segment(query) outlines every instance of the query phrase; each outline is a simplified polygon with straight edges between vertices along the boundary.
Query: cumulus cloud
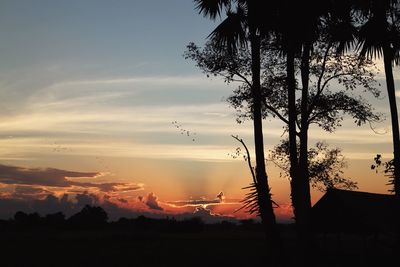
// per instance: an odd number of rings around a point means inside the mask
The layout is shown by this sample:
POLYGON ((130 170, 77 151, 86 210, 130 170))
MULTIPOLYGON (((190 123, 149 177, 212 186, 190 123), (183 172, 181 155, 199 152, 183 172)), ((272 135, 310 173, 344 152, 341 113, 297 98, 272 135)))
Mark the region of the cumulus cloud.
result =
POLYGON ((68 200, 68 196, 64 196, 60 198, 58 198, 53 195, 49 195, 42 199, 31 199, 23 198, 25 199, 11 198, 0 198, 0 219, 6 219, 10 218, 18 211, 22 211, 28 213, 37 212, 42 215, 48 214, 56 212, 62 212, 67 215, 72 215, 75 210, 75 204, 70 200, 68 200))
POLYGON ((214 213, 209 209, 199 206, 200 207, 196 207, 195 211, 193 213, 194 216, 200 218, 207 223, 215 223, 223 221, 227 221, 236 222, 236 218, 232 216, 228 216, 215 213, 214 213))
POLYGON ((77 205, 79 206, 92 205, 90 206, 97 205, 99 202, 99 198, 97 195, 89 193, 86 191, 80 194, 76 194, 75 198, 77 202, 77 205))
MULTIPOLYGON (((0 219, 6 219, 12 217, 18 211, 22 211, 27 213, 36 212, 42 215, 58 212, 62 212, 68 217, 80 211, 85 205, 100 206, 107 212, 111 220, 116 220, 122 217, 132 218, 142 215, 153 218, 165 218, 166 216, 173 217, 179 220, 197 217, 208 223, 212 223, 219 222, 224 220, 235 221, 233 212, 239 202, 228 199, 225 199, 225 193, 219 192, 214 199, 204 199, 206 198, 174 202, 162 202, 154 192, 150 192, 143 196, 137 196, 136 201, 133 195, 119 195, 119 192, 107 192, 93 191, 90 187, 88 191, 83 187, 78 187, 74 186, 65 190, 64 187, 57 187, 17 184, 11 184, 7 187, 0 183, 0 203, 0 219), (56 194, 53 193, 59 188, 56 194)), ((122 187, 129 190, 129 185, 122 187)))
POLYGON ((160 202, 158 198, 154 192, 150 192, 146 197, 140 195, 137 197, 137 201, 140 203, 142 203, 148 208, 151 210, 155 210, 162 211, 165 209, 162 207, 161 208, 160 202))
POLYGON ((218 197, 216 198, 220 200, 221 203, 225 198, 225 196, 223 192, 222 191, 215 197, 218 197))
POLYGON ((196 208, 193 213, 193 214, 198 215, 201 217, 213 215, 216 215, 212 213, 211 210, 205 208, 201 206, 197 207, 196 208))
POLYGON ((50 213, 60 212, 64 213, 68 217, 69 217, 78 212, 86 205, 94 205, 103 207, 108 214, 111 220, 116 220, 122 217, 134 217, 140 215, 133 210, 118 206, 118 205, 106 199, 102 200, 97 195, 86 192, 72 196, 65 194, 59 197, 50 194, 42 199, 30 199, 4 198, 0 198, 0 219, 7 219, 13 217, 18 210, 27 213, 37 212, 43 216, 50 213))
MULTIPOLYGON (((49 194, 42 198, 36 199, 32 197, 18 198, 13 198, 13 195, 4 196, 0 193, 0 219, 7 219, 11 217, 18 211, 22 211, 27 213, 36 212, 42 215, 58 212, 63 212, 68 217, 80 211, 85 205, 100 206, 108 213, 110 220, 117 220, 122 217, 133 218, 142 215, 152 218, 160 218, 173 217, 179 220, 197 217, 208 223, 216 223, 222 221, 237 221, 232 213, 233 208, 230 207, 229 203, 221 202, 219 204, 190 206, 182 206, 178 207, 160 201, 155 193, 151 192, 144 196, 138 196, 136 201, 129 201, 128 199, 117 196, 111 196, 108 194, 101 195, 85 191, 85 192, 70 194, 65 194, 57 196, 49 194), (215 209, 219 207, 228 207, 225 209, 215 209)), ((17 192, 28 194, 44 194, 39 187, 32 189, 28 187, 20 187, 17 192)))
POLYGON ((159 203, 158 198, 153 192, 150 192, 147 196, 145 202, 144 202, 150 209, 157 210, 163 210, 159 203))

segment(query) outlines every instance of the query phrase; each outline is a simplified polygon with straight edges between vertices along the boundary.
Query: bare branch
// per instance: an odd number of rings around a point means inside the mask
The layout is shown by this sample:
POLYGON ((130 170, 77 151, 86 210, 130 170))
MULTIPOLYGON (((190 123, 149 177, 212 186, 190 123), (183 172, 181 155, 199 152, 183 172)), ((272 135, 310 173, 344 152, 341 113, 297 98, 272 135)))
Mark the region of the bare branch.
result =
POLYGON ((257 186, 257 182, 255 174, 254 169, 251 163, 251 159, 249 151, 245 143, 242 139, 237 136, 231 135, 232 139, 233 138, 242 144, 245 149, 247 156, 246 160, 248 164, 249 168, 251 172, 254 184, 256 184, 257 186))

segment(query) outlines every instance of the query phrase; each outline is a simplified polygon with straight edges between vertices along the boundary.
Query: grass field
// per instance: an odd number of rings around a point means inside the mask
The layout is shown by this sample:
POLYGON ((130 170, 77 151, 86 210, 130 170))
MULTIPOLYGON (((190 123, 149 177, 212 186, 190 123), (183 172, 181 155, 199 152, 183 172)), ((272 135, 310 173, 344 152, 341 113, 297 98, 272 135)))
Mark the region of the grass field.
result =
MULTIPOLYGON (((148 230, 141 232, 136 231, 108 229, 88 230, 73 230, 51 231, 45 230, 3 231, 0 236, 1 258, 1 266, 127 266, 269 266, 266 256, 265 240, 262 232, 254 230, 248 231, 236 228, 226 229, 206 229, 193 232, 160 232, 148 230)), ((356 235, 343 235, 330 235, 317 235, 317 243, 314 251, 309 251, 316 266, 389 266, 395 256, 393 236, 389 235, 381 235, 377 237, 356 235)), ((289 227, 285 227, 282 233, 285 258, 281 261, 286 263, 290 266, 296 266, 295 248, 293 231, 289 227)))

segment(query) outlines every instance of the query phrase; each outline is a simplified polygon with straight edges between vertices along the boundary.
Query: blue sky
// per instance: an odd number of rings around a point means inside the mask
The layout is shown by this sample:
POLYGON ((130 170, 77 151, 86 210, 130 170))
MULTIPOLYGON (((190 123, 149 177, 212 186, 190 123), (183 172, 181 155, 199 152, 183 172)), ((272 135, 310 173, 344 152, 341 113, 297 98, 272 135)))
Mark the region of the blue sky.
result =
POLYGON ((2 1, 0 15, 0 28, 2 41, 0 47, 3 52, 1 56, 1 67, 6 70, 24 68, 31 68, 36 66, 67 64, 72 69, 78 67, 77 74, 105 74, 124 75, 133 73, 137 75, 172 74, 190 73, 194 71, 190 64, 185 64, 181 56, 186 44, 191 41, 204 41, 213 23, 198 16, 191 1, 174 0, 170 1, 125 1, 94 0, 78 1, 20 1, 2 1))

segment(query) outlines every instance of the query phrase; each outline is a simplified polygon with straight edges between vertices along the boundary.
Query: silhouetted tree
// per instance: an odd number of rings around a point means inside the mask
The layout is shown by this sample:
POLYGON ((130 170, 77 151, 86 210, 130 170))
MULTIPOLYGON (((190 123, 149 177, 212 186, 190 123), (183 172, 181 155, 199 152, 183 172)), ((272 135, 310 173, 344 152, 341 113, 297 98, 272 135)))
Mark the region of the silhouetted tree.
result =
MULTIPOLYGON (((380 92, 375 87, 373 64, 369 61, 359 61, 357 55, 351 54, 337 56, 334 47, 329 44, 320 43, 314 47, 310 60, 310 82, 307 94, 298 99, 296 105, 297 117, 298 125, 298 132, 296 133, 299 138, 298 147, 298 153, 302 158, 305 152, 308 159, 308 132, 311 125, 317 125, 326 131, 332 132, 341 125, 343 115, 347 114, 354 118, 357 125, 379 121, 380 117, 366 101, 360 97, 354 96, 352 91, 358 87, 362 87, 377 98, 380 92), (340 86, 330 90, 332 81, 338 82, 340 86), (307 101, 307 112, 302 109, 304 101, 307 101), (303 117, 308 118, 304 122, 303 117)), ((272 54, 269 54, 264 67, 268 71, 264 71, 263 91, 265 110, 264 116, 272 116, 280 119, 288 125, 286 98, 286 85, 284 77, 283 63, 272 54)), ((228 100, 238 111, 239 122, 250 117, 249 108, 246 104, 249 100, 248 89, 244 86, 240 86, 228 100)), ((302 168, 307 167, 307 173, 309 169, 308 160, 300 164, 302 168)), ((303 88, 297 88, 303 92, 303 88)))
POLYGON ((386 82, 390 108, 393 142, 393 153, 394 157, 393 161, 394 171, 394 190, 395 194, 400 196, 400 140, 399 125, 394 82, 393 73, 393 64, 398 64, 400 59, 400 3, 396 0, 369 0, 367 1, 359 1, 358 7, 361 12, 357 13, 363 15, 364 20, 359 32, 359 41, 358 46, 361 56, 371 59, 383 57, 386 78, 386 82))
POLYGON ((383 172, 389 179, 387 180, 389 180, 387 185, 391 186, 391 187, 388 191, 392 193, 396 192, 395 191, 395 172, 394 161, 393 159, 386 161, 382 161, 382 156, 381 154, 377 154, 374 158, 374 162, 371 166, 371 169, 374 170, 378 173, 378 169, 382 167, 384 167, 383 172))
MULTIPOLYGON (((198 10, 205 16, 215 19, 225 8, 227 16, 217 27, 211 34, 210 38, 214 43, 221 53, 227 56, 234 55, 240 47, 250 46, 250 66, 251 80, 249 80, 252 98, 252 107, 256 161, 256 182, 255 186, 257 191, 258 201, 259 213, 265 226, 265 230, 269 241, 269 250, 272 251, 279 247, 279 236, 272 204, 269 184, 266 172, 265 161, 263 138, 262 119, 262 103, 260 79, 261 43, 266 33, 268 33, 268 23, 265 22, 269 17, 264 15, 268 10, 265 3, 261 1, 229 0, 218 0, 214 1, 204 0, 195 0, 198 10)), ((271 258, 276 257, 277 253, 272 253, 271 258)))
POLYGON ((82 210, 69 218, 68 221, 74 226, 86 228, 87 227, 93 227, 102 226, 106 224, 108 219, 108 216, 104 209, 98 206, 94 206, 86 205, 82 210))
POLYGON ((27 213, 21 211, 17 211, 14 215, 14 221, 17 222, 26 222, 28 219, 28 214, 25 214, 27 213))
MULTIPOLYGON (((359 61, 357 55, 348 54, 337 58, 335 50, 332 46, 327 47, 320 43, 320 47, 315 47, 310 61, 310 82, 307 100, 309 103, 306 117, 309 118, 305 124, 307 133, 311 125, 316 125, 328 132, 334 132, 341 124, 346 114, 354 118, 356 125, 379 121, 380 117, 366 101, 360 97, 354 96, 352 91, 360 86, 377 98, 380 92, 375 87, 373 64, 369 61, 359 61), (333 80, 337 82, 342 86, 331 89, 333 80)), ((248 78, 250 66, 249 53, 245 48, 239 50, 235 56, 226 57, 217 51, 213 43, 208 43, 201 49, 192 43, 188 47, 186 55, 196 61, 199 68, 203 70, 207 75, 215 75, 225 78, 226 82, 238 82, 239 86, 234 90, 234 94, 228 98, 228 102, 237 110, 237 123, 253 118, 251 107, 252 96, 249 87, 248 78)), ((286 124, 288 123, 287 112, 285 70, 284 63, 279 56, 268 48, 262 48, 262 77, 263 117, 271 116, 278 118, 286 124)), ((302 97, 296 102, 296 113, 297 121, 300 121, 303 114, 301 111, 302 97)), ((299 130, 296 134, 300 137, 301 125, 298 125, 299 130)), ((298 140, 303 141, 304 136, 298 140)))
POLYGON ((28 214, 24 212, 20 211, 19 211, 15 213, 14 218, 16 225, 25 228, 34 228, 40 226, 42 219, 40 215, 36 212, 28 214))
POLYGON ((179 229, 180 231, 189 232, 199 232, 203 231, 205 223, 204 222, 200 217, 193 217, 191 218, 185 219, 179 223, 179 229))
MULTIPOLYGON (((301 52, 302 46, 306 49, 310 50, 312 40, 312 33, 314 26, 314 19, 320 18, 311 12, 316 6, 312 8, 309 4, 314 1, 290 1, 285 0, 280 1, 279 10, 280 12, 277 18, 280 26, 276 28, 276 33, 278 37, 277 44, 285 56, 286 72, 286 81, 285 88, 287 91, 286 96, 288 137, 289 145, 290 172, 291 180, 291 196, 296 222, 301 230, 306 222, 306 212, 311 206, 309 194, 307 194, 308 181, 299 175, 299 165, 298 158, 296 125, 297 121, 296 106, 296 58, 301 52)), ((304 83, 308 88, 308 83, 304 81, 304 83)))
MULTIPOLYGON (((330 148, 325 142, 319 142, 313 147, 308 149, 308 168, 310 183, 312 187, 324 192, 331 188, 335 188, 353 190, 357 188, 357 183, 343 176, 344 174, 343 169, 347 167, 347 164, 339 148, 330 148)), ((289 172, 290 164, 288 157, 289 152, 287 140, 283 140, 280 144, 275 147, 270 156, 270 160, 276 164, 283 172, 280 174, 290 178, 289 172)))
POLYGON ((345 26, 351 25, 346 19, 350 18, 350 6, 344 1, 339 0, 327 1, 294 1, 284 0, 279 2, 280 15, 276 18, 279 22, 276 32, 281 50, 286 56, 287 114, 289 151, 292 201, 299 238, 305 241, 299 247, 307 251, 308 226, 310 221, 311 203, 308 161, 308 131, 310 111, 309 91, 310 73, 310 64, 315 45, 322 42, 330 45, 334 42, 338 49, 337 51, 344 50, 353 39, 350 28, 345 26), (296 95, 296 67, 300 69, 301 83, 301 99, 300 104, 301 118, 297 118, 296 95), (300 129, 298 134, 296 125, 300 129), (299 136, 300 142, 296 142, 299 136), (296 149, 299 143, 300 149, 296 149))
MULTIPOLYGON (((331 43, 320 41, 313 46, 313 51, 310 55, 309 64, 309 83, 306 95, 296 100, 296 125, 299 130, 295 132, 299 139, 299 143, 307 144, 308 132, 311 125, 315 124, 329 132, 334 131, 340 124, 343 119, 343 115, 347 114, 353 117, 357 125, 379 120, 379 114, 375 113, 370 105, 363 98, 352 95, 352 91, 360 85, 375 96, 379 96, 379 92, 375 87, 373 65, 371 61, 366 60, 360 61, 355 54, 337 55, 337 48, 331 43), (304 112, 303 107, 303 101, 307 102, 306 121, 302 120, 304 112), (338 82, 341 86, 332 90, 330 88, 333 81, 338 82)), ((202 50, 193 43, 189 44, 186 56, 196 61, 198 67, 208 75, 219 76, 224 78, 227 83, 239 82, 239 85, 232 96, 228 98, 228 102, 238 111, 237 122, 241 122, 246 119, 253 119, 251 84, 250 79, 251 71, 251 52, 245 47, 239 48, 234 55, 221 54, 213 42, 208 42, 202 50)), ((286 62, 279 54, 273 42, 264 41, 261 45, 262 109, 264 118, 268 116, 277 117, 287 125, 289 124, 287 98, 286 62)), ((306 144, 307 160, 302 167, 308 168, 306 180, 309 184, 308 174, 309 170, 308 162, 309 150, 306 144)), ((304 152, 304 146, 298 146, 298 152, 302 156, 304 152)), ((296 90, 304 90, 296 84, 296 90)), ((300 190, 295 187, 291 190, 300 190)))
POLYGON ((56 212, 58 213, 47 214, 44 219, 46 225, 50 227, 60 227, 64 226, 65 220, 65 215, 61 212, 56 212))

